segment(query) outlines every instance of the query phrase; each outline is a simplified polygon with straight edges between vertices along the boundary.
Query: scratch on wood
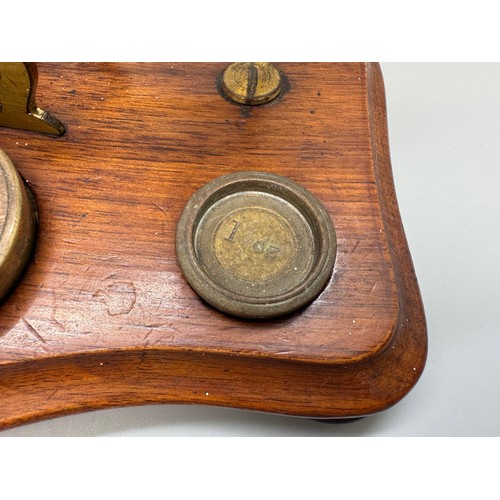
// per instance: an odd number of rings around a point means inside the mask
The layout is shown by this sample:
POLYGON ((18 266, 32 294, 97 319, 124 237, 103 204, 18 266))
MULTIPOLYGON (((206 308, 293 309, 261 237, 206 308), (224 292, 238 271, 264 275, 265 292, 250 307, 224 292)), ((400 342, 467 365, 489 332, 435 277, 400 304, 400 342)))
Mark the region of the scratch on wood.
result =
POLYGON ((48 343, 46 341, 37 331, 25 318, 22 318, 24 324, 30 333, 34 335, 38 340, 44 344, 48 343))
POLYGON ((66 329, 64 325, 56 319, 53 317, 51 317, 51 322, 55 325, 62 329, 64 331, 66 331, 66 329))
POLYGON ((144 337, 143 341, 146 343, 147 346, 148 340, 151 334, 154 330, 154 328, 150 328, 144 337))
POLYGON ((352 254, 355 250, 356 250, 359 245, 361 241, 362 240, 357 240, 356 244, 354 246, 351 251, 352 254))
POLYGON ((181 331, 177 328, 171 324, 169 324, 168 327, 169 328, 180 334, 181 334, 181 331))
POLYGON ((155 202, 153 201, 152 203, 160 210, 168 216, 169 215, 167 211, 162 207, 155 202))
POLYGON ((55 389, 57 390, 54 390, 52 394, 47 398, 47 400, 51 400, 59 390, 60 389, 55 389))
POLYGON ((110 255, 112 256, 103 256, 98 259, 102 262, 107 262, 112 261, 118 259, 118 257, 114 255, 110 255))
POLYGON ((76 300, 78 300, 79 297, 83 291, 84 285, 85 284, 82 284, 79 289, 79 291, 78 291, 76 296, 76 300))
POLYGON ((281 109, 279 111, 283 118, 287 121, 292 125, 294 125, 294 124, 284 113, 281 109))

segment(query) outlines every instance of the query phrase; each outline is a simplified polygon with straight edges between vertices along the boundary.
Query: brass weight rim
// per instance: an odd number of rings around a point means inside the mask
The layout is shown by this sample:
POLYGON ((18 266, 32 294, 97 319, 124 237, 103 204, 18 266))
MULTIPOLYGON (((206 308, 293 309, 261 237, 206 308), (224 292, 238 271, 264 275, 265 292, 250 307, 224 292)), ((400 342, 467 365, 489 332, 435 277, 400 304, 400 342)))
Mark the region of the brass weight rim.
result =
POLYGON ((0 149, 0 301, 2 301, 13 287, 26 267, 31 255, 35 239, 36 217, 32 198, 28 194, 23 182, 7 154, 0 149))
POLYGON ((177 225, 176 240, 177 257, 185 278, 198 295, 220 311, 242 318, 262 319, 276 317, 293 312, 314 300, 320 293, 332 275, 336 254, 336 236, 331 218, 317 198, 304 188, 290 179, 273 174, 258 172, 240 172, 222 176, 210 182, 197 191, 188 202, 177 225), (256 214, 263 219, 264 227, 256 227, 252 217, 256 214), (229 259, 219 247, 235 249, 229 259), (268 266, 273 257, 276 263, 273 268, 268 266), (265 262, 266 244, 269 260, 265 262), (276 259, 280 250, 282 262, 276 259), (238 243, 234 233, 241 239, 238 243))

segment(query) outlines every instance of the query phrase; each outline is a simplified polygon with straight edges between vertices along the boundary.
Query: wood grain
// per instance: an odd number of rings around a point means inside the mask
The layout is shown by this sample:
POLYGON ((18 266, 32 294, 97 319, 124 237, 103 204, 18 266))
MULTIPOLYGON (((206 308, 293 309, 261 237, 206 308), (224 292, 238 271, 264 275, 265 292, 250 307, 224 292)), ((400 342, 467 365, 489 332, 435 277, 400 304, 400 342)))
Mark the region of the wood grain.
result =
POLYGON ((378 65, 352 64, 278 64, 290 83, 286 93, 270 104, 251 108, 231 103, 219 96, 216 81, 226 64, 99 64, 40 64, 37 102, 64 122, 67 134, 57 139, 18 130, 0 129, 0 145, 32 187, 40 210, 40 228, 34 258, 18 287, 0 307, 0 424, 4 427, 51 416, 96 408, 161 402, 213 404, 319 418, 341 418, 372 414, 394 404, 408 392, 420 376, 426 357, 426 331, 423 310, 396 202, 389 157, 382 76, 378 65), (187 284, 176 261, 174 236, 177 222, 188 198, 202 185, 220 175, 243 170, 258 170, 284 175, 302 184, 319 198, 332 217, 338 238, 337 260, 332 278, 317 300, 300 312, 272 321, 243 321, 224 315, 203 302, 187 284))

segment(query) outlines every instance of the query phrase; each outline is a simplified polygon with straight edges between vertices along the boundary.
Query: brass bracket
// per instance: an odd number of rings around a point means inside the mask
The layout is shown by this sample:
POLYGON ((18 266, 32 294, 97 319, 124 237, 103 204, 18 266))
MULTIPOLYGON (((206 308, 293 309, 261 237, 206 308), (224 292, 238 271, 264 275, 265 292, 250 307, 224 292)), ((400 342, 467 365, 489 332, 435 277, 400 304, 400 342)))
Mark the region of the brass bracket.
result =
POLYGON ((65 133, 65 127, 58 119, 36 106, 35 99, 35 94, 38 78, 36 63, 8 63, 0 63, 0 126, 26 130, 60 136, 65 133))

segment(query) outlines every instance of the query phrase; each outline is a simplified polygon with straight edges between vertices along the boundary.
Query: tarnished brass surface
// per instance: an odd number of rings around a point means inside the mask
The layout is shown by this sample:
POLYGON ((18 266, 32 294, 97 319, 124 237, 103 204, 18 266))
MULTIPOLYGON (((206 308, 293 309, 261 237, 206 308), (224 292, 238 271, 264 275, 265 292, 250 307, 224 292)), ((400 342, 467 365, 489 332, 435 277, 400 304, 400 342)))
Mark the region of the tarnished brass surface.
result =
POLYGON ((38 76, 36 65, 32 63, 0 63, 0 126, 20 129, 60 136, 65 132, 65 127, 58 119, 36 106, 35 95, 38 76))
POLYGON ((36 218, 34 211, 33 201, 28 194, 23 182, 9 158, 4 152, 0 149, 0 302, 16 282, 28 263, 34 245, 36 218))
POLYGON ((336 239, 332 221, 321 203, 309 192, 292 180, 274 174, 255 172, 240 172, 219 177, 198 190, 188 202, 177 226, 176 244, 177 256, 186 279, 197 293, 210 304, 224 312, 244 318, 269 318, 289 313, 311 302, 321 291, 332 273, 336 254, 336 239))
MULTIPOLYGON (((296 241, 293 229, 284 217, 271 209, 251 206, 254 201, 263 205, 268 205, 271 200, 266 200, 263 194, 256 195, 243 194, 249 206, 231 211, 220 223, 216 229, 213 238, 214 255, 219 265, 224 269, 240 279, 253 282, 261 282, 268 281, 281 274, 290 267, 296 258, 296 241)), ((239 197, 236 202, 236 206, 242 204, 243 200, 239 197)), ((290 207, 284 205, 283 212, 290 211, 290 207)), ((227 206, 223 209, 228 210, 227 206)))
POLYGON ((279 93, 281 89, 281 76, 277 68, 270 63, 241 63, 237 62, 229 66, 224 72, 222 78, 222 88, 225 94, 231 99, 239 103, 253 105, 263 104, 268 102, 275 98, 279 93))

